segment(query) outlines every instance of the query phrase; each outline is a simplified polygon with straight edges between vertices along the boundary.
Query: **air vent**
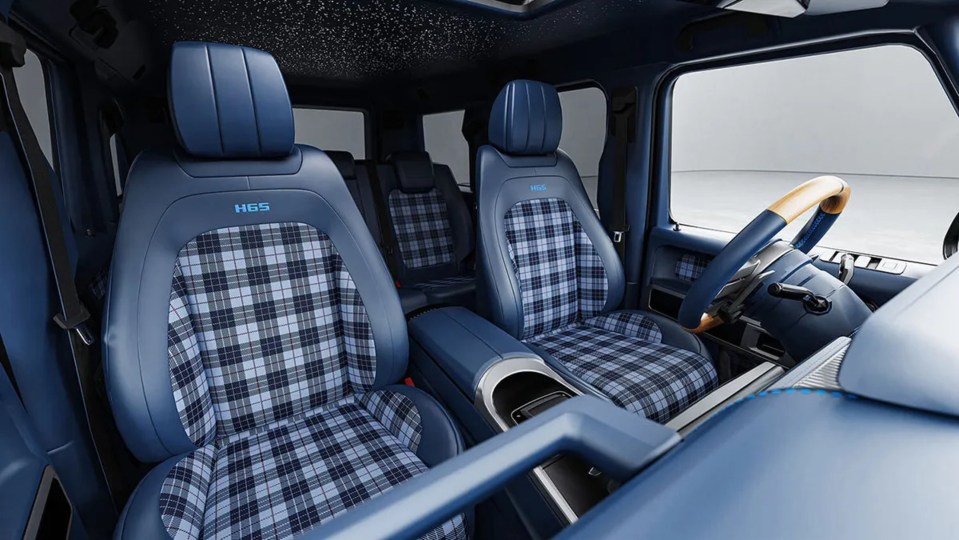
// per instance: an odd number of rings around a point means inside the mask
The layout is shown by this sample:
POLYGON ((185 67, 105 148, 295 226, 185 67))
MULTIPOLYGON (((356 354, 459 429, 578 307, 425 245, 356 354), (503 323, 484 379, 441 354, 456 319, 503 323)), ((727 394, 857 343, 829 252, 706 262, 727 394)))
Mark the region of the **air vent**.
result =
POLYGON ((839 372, 851 342, 849 337, 841 337, 827 345, 815 354, 797 366, 769 388, 769 390, 795 388, 820 389, 832 391, 843 390, 839 383, 839 372))

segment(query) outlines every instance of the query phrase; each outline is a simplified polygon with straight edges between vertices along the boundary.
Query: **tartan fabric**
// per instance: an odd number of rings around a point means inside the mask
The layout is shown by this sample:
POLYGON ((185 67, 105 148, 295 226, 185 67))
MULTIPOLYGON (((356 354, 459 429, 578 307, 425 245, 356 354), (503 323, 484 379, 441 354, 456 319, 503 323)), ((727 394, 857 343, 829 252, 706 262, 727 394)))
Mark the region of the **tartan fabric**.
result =
POLYGON ((426 291, 441 289, 466 284, 473 283, 475 280, 475 274, 471 272, 471 273, 461 275, 435 279, 425 282, 417 283, 409 285, 408 287, 426 291))
POLYGON ((414 452, 418 450, 422 434, 421 417, 412 400, 408 397, 400 393, 387 391, 375 391, 358 396, 359 400, 371 415, 388 429, 390 433, 408 448, 414 452))
POLYGON ((159 498, 161 521, 170 535, 175 540, 183 540, 200 538, 204 524, 204 513, 208 488, 213 474, 214 458, 214 447, 206 446, 186 455, 170 470, 162 485, 159 498))
POLYGON ((696 281, 702 274, 711 261, 709 257, 691 254, 683 254, 677 261, 675 269, 675 273, 678 278, 683 281, 690 282, 696 281))
POLYGON ((513 206, 505 215, 505 224, 508 252, 519 283, 524 319, 523 337, 527 338, 565 327, 575 322, 598 314, 605 305, 607 292, 607 275, 601 259, 567 203, 557 198, 548 198, 522 201, 513 206))
POLYGON ((636 312, 618 311, 595 317, 584 321, 585 325, 634 338, 651 343, 661 343, 663 336, 661 330, 652 319, 636 312))
MULTIPOLYGON (((190 487, 178 486, 181 497, 166 496, 166 500, 176 500, 176 504, 168 504, 164 523, 187 523, 191 526, 167 531, 179 538, 288 538, 314 528, 357 505, 427 470, 417 456, 372 415, 357 397, 351 396, 304 416, 282 420, 253 432, 225 438, 190 455, 174 468, 164 485, 188 482, 190 487), (175 472, 178 468, 196 470, 196 466, 188 463, 192 456, 201 452, 211 457, 201 472, 190 476, 175 472), (196 528, 197 508, 202 515, 202 528, 196 528)), ((464 517, 459 515, 430 532, 427 538, 467 538, 464 517)))
POLYGON ((168 346, 174 395, 184 428, 198 446, 218 438, 302 414, 370 387, 375 377, 375 350, 368 316, 353 281, 328 236, 302 223, 276 223, 219 229, 199 235, 180 251, 175 266, 170 305, 168 346))
POLYGON ((529 341, 534 345, 540 347, 566 366, 572 373, 597 389, 619 406, 657 422, 664 423, 715 388, 717 383, 716 371, 709 360, 692 352, 662 344, 649 342, 593 326, 575 325, 529 341))
POLYGON ((442 194, 437 188, 421 193, 405 193, 399 190, 393 190, 389 195, 388 204, 398 246, 403 262, 407 268, 414 269, 452 263, 454 259, 454 246, 447 206, 442 194))

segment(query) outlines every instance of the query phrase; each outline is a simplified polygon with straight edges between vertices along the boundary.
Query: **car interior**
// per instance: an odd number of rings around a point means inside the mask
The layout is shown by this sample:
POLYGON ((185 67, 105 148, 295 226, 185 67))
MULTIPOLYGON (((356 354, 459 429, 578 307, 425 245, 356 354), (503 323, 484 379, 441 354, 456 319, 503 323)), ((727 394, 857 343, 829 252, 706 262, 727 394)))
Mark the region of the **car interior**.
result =
POLYGON ((884 0, 0 0, 0 198, 5 204, 0 273, 0 530, 17 539, 419 538, 950 538, 959 530, 954 486, 959 485, 959 353, 954 342, 959 236, 959 153, 959 0, 884 0))

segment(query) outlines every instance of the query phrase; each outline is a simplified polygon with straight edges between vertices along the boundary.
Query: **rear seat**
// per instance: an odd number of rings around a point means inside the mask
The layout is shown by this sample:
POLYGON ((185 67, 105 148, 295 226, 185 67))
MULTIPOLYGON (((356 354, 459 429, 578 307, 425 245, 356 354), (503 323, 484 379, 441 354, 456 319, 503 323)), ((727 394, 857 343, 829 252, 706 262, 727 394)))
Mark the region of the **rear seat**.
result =
POLYGON ((387 164, 378 166, 379 185, 392 222, 393 239, 388 239, 395 247, 393 255, 396 277, 402 288, 422 291, 430 304, 455 304, 473 308, 475 293, 475 276, 472 266, 472 255, 474 251, 474 232, 468 209, 449 167, 433 163, 427 152, 394 152, 387 164))
MULTIPOLYGON (((374 166, 370 161, 356 161, 351 153, 343 151, 326 151, 327 155, 333 162, 343 178, 352 197, 373 237, 379 246, 383 246, 381 230, 378 215, 375 196, 369 173, 370 167, 374 166)), ((423 291, 413 288, 402 288, 398 290, 403 311, 408 314, 427 305, 429 301, 423 291)))

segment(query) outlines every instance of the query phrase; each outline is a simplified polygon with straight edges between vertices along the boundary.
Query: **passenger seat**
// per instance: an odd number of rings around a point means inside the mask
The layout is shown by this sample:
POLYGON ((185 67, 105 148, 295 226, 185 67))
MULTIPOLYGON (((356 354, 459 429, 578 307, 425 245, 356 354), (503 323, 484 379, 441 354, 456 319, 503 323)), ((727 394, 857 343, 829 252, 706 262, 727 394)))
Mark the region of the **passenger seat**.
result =
POLYGON ((428 153, 419 151, 394 152, 386 164, 378 166, 379 186, 391 220, 392 243, 395 275, 402 289, 414 289, 424 292, 430 304, 454 304, 473 308, 475 295, 475 276, 473 268, 474 233, 469 211, 449 167, 433 163, 428 153))
MULTIPOLYGON (((263 51, 230 45, 176 42, 170 66, 169 101, 180 148, 140 154, 129 173, 126 207, 118 227, 105 320, 105 380, 118 427, 130 451, 144 463, 156 463, 129 499, 115 531, 116 539, 289 538, 310 531, 460 452, 465 445, 453 421, 439 403, 420 389, 398 383, 407 371, 408 345, 405 321, 388 271, 334 164, 321 150, 294 144, 293 115, 283 78, 275 60, 263 51)), ((468 519, 461 513, 428 532, 428 539, 467 539, 468 519)))

